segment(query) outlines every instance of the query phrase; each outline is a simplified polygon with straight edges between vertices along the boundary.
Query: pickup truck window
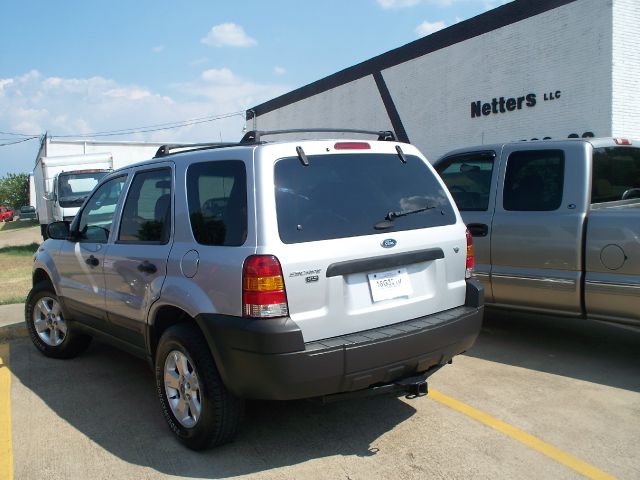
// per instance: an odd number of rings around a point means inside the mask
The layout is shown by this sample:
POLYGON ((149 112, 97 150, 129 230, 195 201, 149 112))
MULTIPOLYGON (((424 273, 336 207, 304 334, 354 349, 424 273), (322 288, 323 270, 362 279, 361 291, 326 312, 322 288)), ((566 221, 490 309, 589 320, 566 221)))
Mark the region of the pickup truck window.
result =
POLYGON ((593 157, 592 203, 600 203, 620 200, 624 198, 640 198, 640 148, 619 147, 594 148, 593 157))
POLYGON ((169 239, 171 227, 171 170, 167 169, 139 172, 134 178, 127 197, 123 211, 118 242, 147 243, 158 243, 165 244, 169 239))
POLYGON ((116 207, 121 194, 122 189, 127 177, 124 175, 119 177, 112 179, 99 186, 87 203, 81 214, 78 225, 78 238, 80 242, 107 243, 116 207))
POLYGON ((560 150, 539 150, 537 151, 518 151, 510 154, 507 163, 505 178, 503 198, 503 205, 505 210, 514 211, 551 211, 559 208, 562 201, 564 174, 564 153, 560 150))
POLYGON ((493 168, 496 155, 494 151, 486 151, 453 156, 438 163, 437 170, 450 191, 460 211, 484 211, 488 209, 493 168))

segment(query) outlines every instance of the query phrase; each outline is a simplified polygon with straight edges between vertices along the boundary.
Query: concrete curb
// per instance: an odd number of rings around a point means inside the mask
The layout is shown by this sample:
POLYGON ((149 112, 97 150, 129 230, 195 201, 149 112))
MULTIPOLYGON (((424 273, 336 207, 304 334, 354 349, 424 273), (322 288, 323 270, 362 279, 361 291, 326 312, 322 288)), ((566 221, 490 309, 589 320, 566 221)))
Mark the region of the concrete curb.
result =
POLYGON ((28 331, 24 322, 24 304, 12 304, 8 305, 0 305, 0 343, 24 337, 28 335, 28 331))

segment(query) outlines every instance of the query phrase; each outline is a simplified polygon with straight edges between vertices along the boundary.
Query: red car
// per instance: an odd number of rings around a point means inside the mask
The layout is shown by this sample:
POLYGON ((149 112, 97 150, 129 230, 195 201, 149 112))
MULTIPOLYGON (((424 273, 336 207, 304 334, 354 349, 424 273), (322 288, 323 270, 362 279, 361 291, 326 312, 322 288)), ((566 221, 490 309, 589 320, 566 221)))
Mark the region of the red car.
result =
POLYGON ((5 222, 13 220, 14 213, 13 209, 8 207, 0 206, 0 221, 5 222))

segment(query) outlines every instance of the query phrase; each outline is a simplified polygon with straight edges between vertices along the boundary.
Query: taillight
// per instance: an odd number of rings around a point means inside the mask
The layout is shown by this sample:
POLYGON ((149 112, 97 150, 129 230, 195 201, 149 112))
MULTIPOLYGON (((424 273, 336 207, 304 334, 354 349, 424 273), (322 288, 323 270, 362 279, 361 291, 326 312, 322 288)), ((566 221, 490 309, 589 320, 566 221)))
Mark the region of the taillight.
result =
POLYGON ((467 228, 466 233, 466 241, 467 245, 466 262, 466 267, 465 278, 469 279, 472 275, 474 267, 474 252, 472 236, 467 228))
POLYGON ((627 139, 619 138, 615 138, 613 139, 616 145, 631 145, 631 141, 627 139))
POLYGON ((254 255, 246 258, 243 269, 243 313, 244 317, 265 318, 288 316, 287 300, 281 266, 277 258, 272 255, 254 255))

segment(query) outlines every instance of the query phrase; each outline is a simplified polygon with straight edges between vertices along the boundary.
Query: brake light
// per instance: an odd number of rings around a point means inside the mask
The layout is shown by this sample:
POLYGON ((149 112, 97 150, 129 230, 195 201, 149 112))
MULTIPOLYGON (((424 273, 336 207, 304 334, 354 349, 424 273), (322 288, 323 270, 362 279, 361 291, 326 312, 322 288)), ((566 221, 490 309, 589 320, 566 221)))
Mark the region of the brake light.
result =
POLYGON ((272 255, 253 255, 246 259, 243 268, 243 313, 244 317, 265 318, 288 316, 287 298, 283 279, 281 266, 277 258, 272 255))
POLYGON ((334 144, 334 149, 339 150, 367 150, 371 148, 369 143, 365 142, 338 142, 334 144))
POLYGON ((467 279, 471 277, 473 272, 474 266, 474 252, 472 236, 467 228, 466 233, 467 252, 466 257, 466 265, 465 278, 467 279))
POLYGON ((619 138, 615 138, 613 139, 616 145, 631 145, 631 141, 627 139, 619 138))

